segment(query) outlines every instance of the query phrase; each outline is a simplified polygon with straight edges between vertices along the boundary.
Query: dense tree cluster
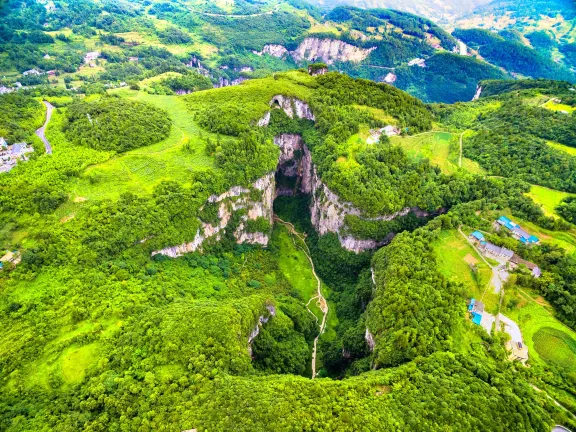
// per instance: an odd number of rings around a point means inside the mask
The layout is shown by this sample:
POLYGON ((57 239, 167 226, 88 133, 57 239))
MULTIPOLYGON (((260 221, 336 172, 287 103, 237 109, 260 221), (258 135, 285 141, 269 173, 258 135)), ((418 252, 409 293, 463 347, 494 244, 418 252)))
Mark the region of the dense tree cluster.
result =
POLYGON ((11 143, 28 140, 33 134, 36 129, 41 126, 44 120, 44 111, 40 102, 29 96, 19 93, 11 93, 9 94, 0 95, 0 111, 2 114, 0 117, 0 137, 4 138, 11 143))
POLYGON ((67 120, 63 128, 68 139, 75 144, 89 147, 100 150, 109 150, 121 152, 156 143, 166 138, 170 132, 171 122, 167 113, 146 103, 117 98, 103 98, 92 102, 84 102, 71 105, 67 111, 67 120))
POLYGON ((496 65, 504 68, 509 71, 519 73, 536 78, 562 79, 574 82, 576 78, 572 72, 566 68, 555 63, 550 57, 535 50, 519 42, 508 40, 499 35, 483 29, 458 29, 452 34, 463 41, 467 44, 478 49, 481 56, 496 65))
POLYGON ((373 335, 375 342, 373 362, 378 367, 397 365, 419 356, 449 347, 449 341, 463 308, 463 302, 460 295, 461 287, 445 279, 437 270, 434 254, 429 246, 434 234, 423 230, 418 230, 412 234, 406 233, 398 235, 390 245, 379 250, 373 258, 373 266, 376 284, 374 298, 368 307, 366 320, 367 328, 373 335))

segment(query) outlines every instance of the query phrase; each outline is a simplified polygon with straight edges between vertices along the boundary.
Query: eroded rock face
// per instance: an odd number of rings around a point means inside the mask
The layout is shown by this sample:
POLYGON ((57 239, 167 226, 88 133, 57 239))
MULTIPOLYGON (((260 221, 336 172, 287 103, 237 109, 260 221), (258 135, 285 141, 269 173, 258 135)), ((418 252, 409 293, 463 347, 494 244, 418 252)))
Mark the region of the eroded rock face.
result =
POLYGON ((272 98, 270 104, 272 108, 279 108, 283 109, 289 118, 293 118, 296 116, 297 118, 306 119, 313 121, 315 121, 315 117, 312 111, 307 103, 299 99, 287 96, 281 95, 277 95, 272 98))
POLYGON ((321 60, 327 64, 332 64, 336 61, 345 62, 353 62, 357 63, 366 59, 371 52, 377 48, 373 47, 367 49, 355 46, 339 40, 333 39, 323 39, 311 37, 306 39, 300 44, 296 50, 291 53, 295 61, 314 61, 321 60))
POLYGON ((269 45, 265 45, 262 51, 253 51, 253 53, 260 56, 264 54, 268 54, 275 57, 279 58, 283 58, 289 56, 289 52, 284 46, 275 44, 267 44, 269 45))
POLYGON ((261 192, 261 200, 250 200, 250 189, 236 186, 219 195, 213 195, 208 198, 207 203, 219 203, 218 212, 219 223, 215 226, 203 222, 192 241, 179 245, 169 247, 153 252, 152 255, 161 254, 174 258, 192 252, 199 250, 206 239, 213 238, 219 241, 222 231, 227 228, 233 213, 241 209, 245 209, 247 214, 243 216, 241 221, 234 233, 237 243, 243 243, 258 244, 266 246, 269 240, 269 233, 251 232, 246 232, 246 222, 262 217, 267 218, 271 225, 273 221, 273 201, 275 197, 275 188, 274 173, 269 173, 256 181, 251 187, 261 192))
POLYGON ((259 56, 266 54, 279 58, 284 58, 291 56, 296 62, 305 61, 315 61, 320 60, 328 64, 332 64, 337 61, 344 62, 353 62, 357 63, 366 59, 371 52, 377 47, 365 48, 359 47, 340 40, 332 39, 324 39, 313 37, 308 37, 302 41, 295 51, 288 51, 284 46, 271 44, 265 46, 262 51, 252 51, 259 56))
POLYGON ((266 305, 268 315, 261 315, 258 320, 254 328, 251 332, 248 338, 248 350, 250 355, 252 355, 252 343, 259 333, 262 326, 269 321, 270 318, 276 316, 276 311, 274 305, 266 305))
POLYGON ((371 352, 373 351, 376 344, 374 337, 367 327, 366 329, 365 336, 365 338, 366 342, 371 352))

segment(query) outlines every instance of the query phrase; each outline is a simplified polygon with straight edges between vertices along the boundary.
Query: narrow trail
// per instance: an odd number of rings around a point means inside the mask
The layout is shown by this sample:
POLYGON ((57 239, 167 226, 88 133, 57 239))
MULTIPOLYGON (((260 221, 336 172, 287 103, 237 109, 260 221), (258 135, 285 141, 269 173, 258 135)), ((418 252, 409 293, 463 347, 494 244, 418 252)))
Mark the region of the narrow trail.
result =
POLYGON ((43 101, 43 102, 47 109, 46 114, 46 119, 44 123, 40 128, 36 130, 36 134, 41 140, 44 144, 46 154, 52 154, 52 149, 50 144, 48 140, 45 135, 46 128, 51 118, 54 106, 47 101, 43 101))
POLYGON ((309 306, 312 301, 315 300, 318 307, 319 307, 323 314, 322 320, 319 324, 319 332, 314 340, 312 356, 312 379, 316 378, 316 366, 317 344, 319 338, 325 330, 328 313, 328 305, 326 300, 322 293, 321 287, 322 287, 321 281, 316 272, 313 261, 310 255, 310 251, 305 242, 305 236, 297 232, 293 224, 282 220, 276 215, 274 215, 274 221, 279 223, 289 228, 291 234, 299 238, 304 245, 304 247, 297 245, 293 238, 293 243, 303 251, 310 263, 313 274, 317 282, 317 291, 316 296, 310 298, 306 305, 309 312, 315 317, 318 323, 318 317, 310 310, 309 306))

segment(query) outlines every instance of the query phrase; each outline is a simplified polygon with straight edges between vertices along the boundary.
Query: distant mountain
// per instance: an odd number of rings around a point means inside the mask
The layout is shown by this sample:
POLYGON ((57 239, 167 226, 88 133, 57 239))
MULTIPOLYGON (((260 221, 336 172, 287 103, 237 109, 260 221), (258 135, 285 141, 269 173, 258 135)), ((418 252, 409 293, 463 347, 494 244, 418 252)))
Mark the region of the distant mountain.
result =
POLYGON ((450 20, 471 12, 476 8, 490 2, 490 0, 308 0, 312 3, 324 8, 332 8, 343 5, 349 5, 364 8, 389 8, 412 13, 423 16, 438 21, 443 21, 450 20))

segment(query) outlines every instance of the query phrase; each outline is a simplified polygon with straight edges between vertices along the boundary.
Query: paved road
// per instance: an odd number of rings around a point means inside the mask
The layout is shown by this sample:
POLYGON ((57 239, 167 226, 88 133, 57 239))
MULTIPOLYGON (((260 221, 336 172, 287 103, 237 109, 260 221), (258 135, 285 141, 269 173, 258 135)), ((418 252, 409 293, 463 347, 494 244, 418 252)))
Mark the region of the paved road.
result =
POLYGON ((36 130, 36 135, 41 139, 45 146, 46 154, 52 154, 52 149, 50 144, 45 135, 45 131, 48 124, 51 118, 54 107, 47 101, 43 101, 47 109, 46 114, 46 118, 45 122, 42 127, 36 130))

